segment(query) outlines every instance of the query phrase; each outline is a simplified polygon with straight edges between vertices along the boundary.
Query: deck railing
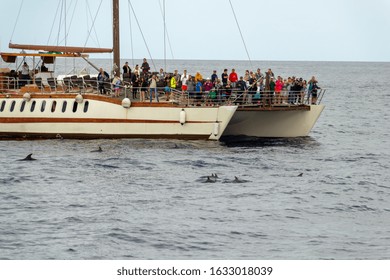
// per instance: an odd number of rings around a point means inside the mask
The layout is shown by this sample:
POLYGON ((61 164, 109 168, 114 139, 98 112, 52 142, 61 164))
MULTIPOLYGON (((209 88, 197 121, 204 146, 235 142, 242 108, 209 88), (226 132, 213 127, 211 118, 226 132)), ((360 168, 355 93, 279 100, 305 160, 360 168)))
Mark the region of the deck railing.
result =
MULTIPOLYGON (((190 92, 164 87, 158 87, 159 99, 162 101, 171 102, 183 106, 216 106, 220 105, 233 104, 241 106, 286 106, 320 104, 327 89, 318 89, 316 98, 311 95, 307 90, 298 92, 283 90, 280 93, 268 91, 256 91, 246 90, 242 91, 236 88, 228 90, 224 89, 213 89, 207 92, 190 92)), ((37 84, 41 92, 47 91, 51 92, 84 93, 92 93, 99 94, 99 83, 96 78, 87 75, 82 77, 73 76, 67 77, 60 81, 55 78, 48 79, 44 87, 37 84)), ((129 83, 123 81, 120 87, 121 97, 126 97, 135 101, 139 100, 141 90, 144 89, 145 93, 145 101, 150 101, 149 96, 150 92, 149 88, 134 87, 129 83), (133 92, 136 94, 134 99, 133 92)), ((21 82, 23 83, 27 81, 5 76, 0 78, 1 90, 15 90, 19 88, 21 82)), ((102 83, 107 95, 114 96, 114 86, 110 80, 102 83)))

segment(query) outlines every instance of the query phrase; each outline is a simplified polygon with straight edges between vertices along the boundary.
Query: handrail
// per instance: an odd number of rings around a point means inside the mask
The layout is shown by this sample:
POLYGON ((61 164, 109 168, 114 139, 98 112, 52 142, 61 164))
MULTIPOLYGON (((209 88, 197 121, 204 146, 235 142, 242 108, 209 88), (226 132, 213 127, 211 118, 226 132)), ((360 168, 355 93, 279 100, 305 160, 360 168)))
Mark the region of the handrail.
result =
POLYGON ((323 96, 324 96, 327 89, 320 89, 317 94, 318 94, 317 104, 321 104, 323 96))
POLYGON ((20 88, 18 87, 19 81, 24 81, 28 82, 30 80, 24 79, 18 79, 14 77, 5 76, 1 76, 3 77, 0 77, 0 82, 1 86, 0 88, 3 89, 9 90, 12 89, 14 90, 20 88), (5 89, 4 87, 5 85, 5 89))
MULTIPOLYGON (((216 89, 214 88, 207 92, 190 92, 177 89, 169 88, 169 92, 166 91, 167 87, 157 87, 157 92, 161 95, 163 92, 168 97, 164 100, 163 96, 159 99, 177 104, 181 106, 214 106, 235 104, 241 106, 291 106, 317 104, 321 104, 323 97, 328 89, 322 88, 317 90, 317 98, 313 98, 311 93, 307 90, 298 92, 283 90, 279 93, 271 91, 256 91, 246 90, 242 91, 236 88, 234 88, 228 91, 222 88, 216 89)), ((69 78, 66 80, 58 81, 54 77, 54 83, 48 84, 50 90, 57 92, 58 86, 65 92, 94 93, 99 94, 99 83, 96 78, 85 76, 85 78, 81 76, 76 79, 69 78)), ((0 89, 6 91, 12 89, 18 89, 20 82, 25 80, 7 76, 2 76, 0 80, 1 85, 0 89)), ((119 86, 124 97, 131 98, 133 91, 139 93, 143 87, 133 87, 130 82, 122 82, 119 86)), ((112 81, 105 81, 103 84, 107 92, 112 95, 114 88, 112 81)), ((150 93, 149 86, 146 91, 146 98, 150 93)))

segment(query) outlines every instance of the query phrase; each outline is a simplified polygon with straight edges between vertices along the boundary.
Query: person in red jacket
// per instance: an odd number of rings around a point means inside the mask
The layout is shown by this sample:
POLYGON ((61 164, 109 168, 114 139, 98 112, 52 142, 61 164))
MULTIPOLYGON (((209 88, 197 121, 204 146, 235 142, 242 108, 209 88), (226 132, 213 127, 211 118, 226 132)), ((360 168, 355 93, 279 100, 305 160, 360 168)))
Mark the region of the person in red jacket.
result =
POLYGON ((279 77, 278 75, 278 78, 275 84, 275 92, 276 102, 274 103, 278 104, 281 104, 282 100, 281 96, 281 92, 282 90, 284 85, 283 80, 280 75, 279 77))
POLYGON ((230 81, 233 88, 236 87, 236 83, 238 80, 238 76, 236 72, 235 73, 235 69, 232 69, 232 71, 229 75, 229 81, 230 81))

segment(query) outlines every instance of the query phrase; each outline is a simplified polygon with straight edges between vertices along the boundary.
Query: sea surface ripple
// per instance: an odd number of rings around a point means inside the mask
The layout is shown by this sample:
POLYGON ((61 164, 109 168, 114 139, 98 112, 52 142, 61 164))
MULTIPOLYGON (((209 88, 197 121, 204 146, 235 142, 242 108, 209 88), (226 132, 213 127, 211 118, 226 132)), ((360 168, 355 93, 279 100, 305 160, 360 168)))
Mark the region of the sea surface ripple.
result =
POLYGON ((0 259, 390 259, 390 144, 388 107, 390 96, 385 77, 390 77, 389 63, 291 63, 269 62, 276 74, 288 68, 296 72, 307 68, 318 76, 321 85, 329 90, 323 101, 326 108, 309 137, 289 139, 226 139, 220 142, 130 139, 114 140, 89 140, 0 141, 0 259), (36 161, 19 161, 32 152, 36 161), (100 145, 104 151, 93 153, 100 145))

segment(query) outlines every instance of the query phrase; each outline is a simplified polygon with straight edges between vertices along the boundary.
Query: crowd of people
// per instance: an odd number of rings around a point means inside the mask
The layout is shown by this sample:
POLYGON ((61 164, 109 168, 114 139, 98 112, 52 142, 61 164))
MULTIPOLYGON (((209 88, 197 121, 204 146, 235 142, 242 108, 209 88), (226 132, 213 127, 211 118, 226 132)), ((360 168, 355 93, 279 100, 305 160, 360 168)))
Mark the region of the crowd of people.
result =
MULTIPOLYGON (((239 76, 235 69, 231 69, 230 74, 228 69, 224 69, 219 77, 216 70, 208 77, 204 78, 200 72, 196 72, 195 75, 188 74, 186 69, 180 75, 177 69, 172 73, 166 72, 162 69, 158 72, 151 72, 146 58, 144 58, 140 68, 138 64, 132 70, 127 61, 122 68, 122 78, 117 74, 112 81, 112 86, 115 96, 119 96, 119 92, 121 88, 127 88, 132 90, 132 99, 139 99, 143 103, 148 95, 150 102, 155 98, 158 103, 160 93, 164 94, 167 100, 173 97, 173 92, 181 92, 196 100, 204 98, 213 99, 222 98, 227 100, 231 97, 235 97, 242 102, 252 102, 256 101, 264 105, 279 104, 303 104, 305 100, 315 104, 317 100, 317 93, 320 88, 314 75, 309 81, 293 76, 285 78, 274 75, 273 71, 269 68, 264 74, 259 68, 255 71, 246 70, 244 74, 239 76)), ((103 83, 108 80, 109 74, 101 69, 98 77, 99 89, 102 94, 106 93, 103 83)))
MULTIPOLYGON (((119 72, 111 79, 109 74, 101 68, 97 77, 98 89, 101 94, 111 94, 111 91, 115 97, 119 97, 121 91, 124 89, 131 91, 132 100, 138 99, 144 103, 148 97, 151 103, 154 98, 159 102, 159 95, 164 94, 167 101, 174 98, 177 93, 181 93, 198 102, 202 100, 231 100, 246 103, 258 102, 264 105, 281 104, 300 104, 307 103, 316 104, 318 91, 320 88, 314 75, 309 81, 294 76, 286 77, 276 76, 270 68, 263 73, 259 67, 256 71, 246 70, 243 75, 239 75, 233 67, 230 72, 225 68, 219 77, 217 70, 214 70, 211 75, 205 78, 199 71, 192 75, 185 70, 180 75, 177 69, 172 72, 167 72, 162 69, 157 72, 151 72, 149 64, 145 57, 140 67, 138 64, 132 69, 127 61, 123 66, 121 75, 119 72)), ((21 68, 19 85, 22 86, 30 80, 28 64, 24 62, 21 68)), ((45 72, 47 69, 43 62, 40 71, 45 72)))

